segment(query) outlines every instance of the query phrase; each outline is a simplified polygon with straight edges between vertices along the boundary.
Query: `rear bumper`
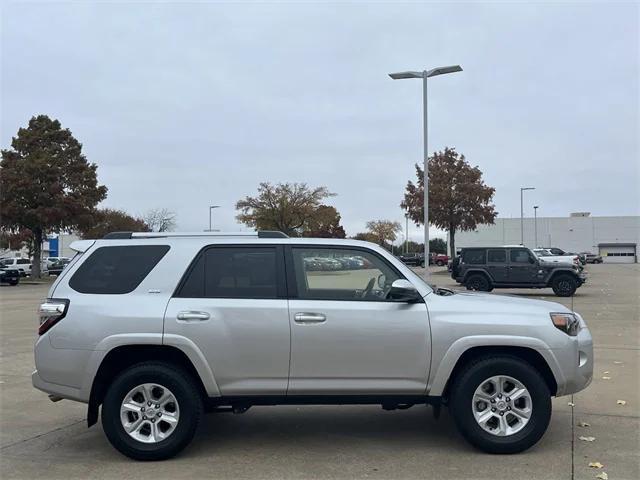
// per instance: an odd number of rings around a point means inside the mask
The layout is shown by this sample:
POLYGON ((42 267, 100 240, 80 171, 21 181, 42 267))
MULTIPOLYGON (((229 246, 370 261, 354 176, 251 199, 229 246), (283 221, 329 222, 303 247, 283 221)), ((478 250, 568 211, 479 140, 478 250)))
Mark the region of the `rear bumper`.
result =
POLYGON ((85 399, 82 394, 80 389, 44 381, 40 376, 36 369, 32 374, 32 383, 35 388, 55 397, 59 397, 76 401, 87 403, 89 399, 85 399))

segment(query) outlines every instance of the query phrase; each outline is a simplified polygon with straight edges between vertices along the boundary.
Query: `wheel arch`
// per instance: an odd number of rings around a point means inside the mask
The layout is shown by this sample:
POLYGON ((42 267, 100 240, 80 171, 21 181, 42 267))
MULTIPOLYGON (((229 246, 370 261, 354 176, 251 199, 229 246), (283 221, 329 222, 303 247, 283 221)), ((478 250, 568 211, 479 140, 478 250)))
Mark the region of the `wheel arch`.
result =
POLYGON ((478 274, 483 275, 488 281, 490 285, 493 285, 494 281, 492 277, 489 274, 489 273, 484 270, 480 269, 470 269, 465 272, 462 283, 464 284, 471 275, 478 274))
POLYGON ((524 341, 514 342, 514 337, 507 337, 503 339, 497 339, 493 342, 489 341, 460 339, 445 354, 429 385, 428 395, 447 397, 453 380, 468 363, 481 357, 505 355, 516 357, 530 364, 540 372, 548 386, 552 395, 556 396, 560 386, 565 383, 564 377, 552 350, 543 347, 537 343, 544 345, 540 340, 528 338, 524 341))
POLYGON ((117 375, 135 364, 148 361, 161 361, 180 367, 193 377, 204 400, 210 396, 220 395, 211 373, 210 379, 206 377, 206 372, 201 372, 202 368, 198 369, 188 354, 177 346, 156 344, 127 344, 117 346, 108 351, 102 360, 93 378, 90 392, 87 419, 88 426, 96 424, 98 416, 98 408, 103 400, 110 383, 117 375))

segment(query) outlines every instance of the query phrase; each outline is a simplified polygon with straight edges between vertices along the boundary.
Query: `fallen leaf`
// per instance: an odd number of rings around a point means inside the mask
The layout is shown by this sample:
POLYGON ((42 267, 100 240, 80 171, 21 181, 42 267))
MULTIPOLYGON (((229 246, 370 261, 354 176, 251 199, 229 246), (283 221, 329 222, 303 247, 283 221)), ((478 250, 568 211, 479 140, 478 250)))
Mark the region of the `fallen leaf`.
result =
POLYGON ((579 439, 580 440, 588 442, 593 442, 595 439, 595 437, 590 436, 586 437, 584 436, 580 436, 579 439))
POLYGON ((588 466, 591 468, 595 468, 600 469, 604 467, 604 465, 599 462, 590 462, 588 466))
POLYGON ((612 378, 609 376, 603 376, 602 379, 605 380, 609 380, 612 378))
POLYGON ((589 427, 590 425, 589 423, 585 422, 579 422, 578 426, 583 427, 589 427))
POLYGON ((572 402, 568 402, 567 405, 573 407, 576 405, 572 402))
POLYGON ((617 400, 617 404, 620 405, 624 406, 625 404, 626 406, 626 401, 624 400, 617 400))
POLYGON ((608 480, 608 474, 605 472, 601 472, 600 474, 596 475, 596 479, 597 478, 601 480, 608 480))

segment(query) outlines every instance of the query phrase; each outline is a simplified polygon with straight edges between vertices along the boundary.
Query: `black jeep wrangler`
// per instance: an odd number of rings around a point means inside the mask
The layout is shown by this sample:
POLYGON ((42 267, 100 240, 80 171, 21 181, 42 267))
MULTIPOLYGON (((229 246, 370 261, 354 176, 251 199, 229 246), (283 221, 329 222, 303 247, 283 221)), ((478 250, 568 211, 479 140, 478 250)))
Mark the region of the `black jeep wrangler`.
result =
POLYGON ((452 263, 451 274, 452 278, 470 290, 485 291, 489 292, 495 288, 546 288, 551 287, 557 296, 566 297, 572 296, 575 292, 586 280, 586 275, 579 272, 574 265, 561 263, 542 263, 529 248, 521 247, 474 247, 462 249, 460 254, 452 263))

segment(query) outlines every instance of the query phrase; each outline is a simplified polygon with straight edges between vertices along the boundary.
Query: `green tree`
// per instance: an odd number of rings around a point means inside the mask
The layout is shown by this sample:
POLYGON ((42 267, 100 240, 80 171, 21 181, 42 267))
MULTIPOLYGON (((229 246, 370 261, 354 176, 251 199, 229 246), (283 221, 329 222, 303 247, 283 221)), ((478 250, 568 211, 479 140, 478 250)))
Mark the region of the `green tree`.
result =
POLYGON ((401 232, 401 226, 399 222, 387 220, 373 220, 367 222, 366 227, 369 233, 376 243, 386 247, 387 241, 391 243, 397 239, 397 233, 401 232))
POLYGON ((324 205, 320 205, 315 211, 313 215, 307 222, 302 233, 303 237, 326 238, 345 238, 346 234, 343 227, 340 224, 341 217, 336 208, 331 206, 324 205))
POLYGON ((67 228, 74 228, 88 221, 98 203, 106 198, 107 188, 97 183, 96 164, 89 163, 82 153, 82 146, 68 129, 63 129, 59 121, 51 119, 45 115, 31 117, 27 128, 21 128, 12 140, 10 149, 2 150, 2 159, 0 163, 0 203, 2 207, 0 226, 6 229, 29 229, 33 234, 34 249, 32 273, 33 277, 40 277, 41 246, 45 234, 67 228))
POLYGON ((435 253, 446 254, 447 250, 447 245, 446 241, 440 238, 429 239, 429 251, 435 253))
POLYGON ((310 188, 304 183, 280 183, 275 186, 263 181, 258 188, 258 195, 254 197, 247 196, 236 203, 236 208, 240 213, 235 217, 239 222, 259 230, 275 230, 280 231, 290 236, 300 236, 304 230, 304 228, 312 219, 321 205, 323 200, 334 195, 325 187, 310 188))
MULTIPOLYGON (((444 151, 436 152, 429 159, 429 221, 434 225, 449 232, 450 256, 455 257, 455 232, 459 230, 463 231, 474 230, 478 224, 492 224, 497 214, 492 201, 495 189, 484 184, 482 173, 478 167, 471 167, 463 155, 459 154, 452 148, 446 147, 444 151)), ((401 207, 407 210, 410 218, 418 225, 424 224, 424 194, 423 169, 416 164, 417 182, 408 181, 401 207)))
POLYGON ((142 219, 131 216, 125 212, 120 210, 106 208, 97 211, 93 216, 93 221, 86 225, 81 225, 78 229, 80 236, 84 239, 98 239, 103 237, 110 232, 122 231, 143 232, 152 231, 149 227, 142 219))

